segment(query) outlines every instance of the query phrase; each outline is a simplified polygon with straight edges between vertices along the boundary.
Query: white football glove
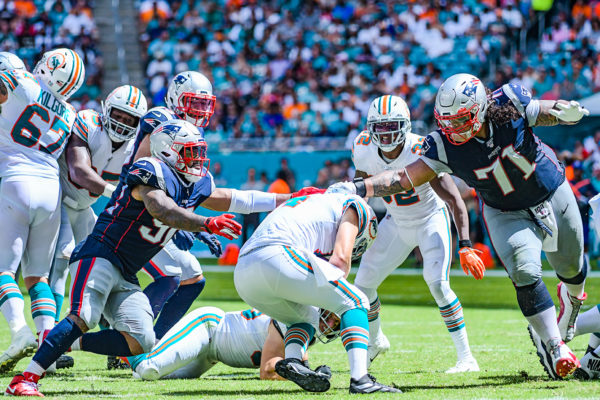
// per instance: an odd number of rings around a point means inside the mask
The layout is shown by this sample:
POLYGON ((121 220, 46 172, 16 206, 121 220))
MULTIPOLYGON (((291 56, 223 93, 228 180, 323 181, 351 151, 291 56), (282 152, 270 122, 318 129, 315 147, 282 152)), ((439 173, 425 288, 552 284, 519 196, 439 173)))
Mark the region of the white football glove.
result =
POLYGON ((557 102, 554 106, 549 112, 552 115, 558 118, 559 120, 570 123, 574 123, 579 121, 585 116, 589 115, 589 111, 581 106, 577 101, 572 100, 567 104, 557 102))
POLYGON ((352 194, 356 194, 356 185, 352 182, 339 182, 329 186, 325 193, 333 193, 352 194))

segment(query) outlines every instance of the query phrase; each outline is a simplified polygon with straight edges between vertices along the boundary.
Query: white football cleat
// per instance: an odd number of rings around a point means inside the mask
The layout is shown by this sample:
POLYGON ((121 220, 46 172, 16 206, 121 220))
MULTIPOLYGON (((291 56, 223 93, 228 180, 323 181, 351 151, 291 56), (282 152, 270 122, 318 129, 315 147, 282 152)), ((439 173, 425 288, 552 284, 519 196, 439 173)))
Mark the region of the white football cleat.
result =
POLYGON ((379 355, 384 353, 388 351, 390 347, 390 343, 386 336, 380 331, 374 341, 368 345, 368 363, 367 367, 369 367, 374 359, 379 355))
POLYGON ((10 372, 18 362, 20 360, 25 357, 33 355, 38 346, 35 336, 32 333, 28 326, 25 326, 16 332, 9 347, 0 357, 0 373, 10 372))
POLYGON ((564 342, 558 339, 552 339, 546 344, 542 341, 540 337, 530 324, 528 330, 533 343, 536 347, 538 357, 544 369, 550 378, 554 380, 559 380, 574 372, 577 368, 581 366, 579 361, 564 342))
POLYGON ((592 351, 585 354, 581 360, 581 367, 575 370, 574 374, 573 374, 575 378, 583 380, 597 379, 600 378, 600 356, 595 353, 595 351, 592 351))
POLYGON ((457 361, 456 365, 452 367, 445 371, 445 373, 452 374, 456 373, 473 372, 479 372, 480 370, 477 362, 474 357, 470 357, 457 361))
POLYGON ((583 301, 587 298, 587 294, 585 293, 579 298, 571 296, 568 292, 566 285, 560 282, 557 287, 557 296, 560 302, 560 309, 557 321, 559 330, 562 338, 564 342, 568 342, 573 339, 575 332, 575 325, 578 314, 583 301))

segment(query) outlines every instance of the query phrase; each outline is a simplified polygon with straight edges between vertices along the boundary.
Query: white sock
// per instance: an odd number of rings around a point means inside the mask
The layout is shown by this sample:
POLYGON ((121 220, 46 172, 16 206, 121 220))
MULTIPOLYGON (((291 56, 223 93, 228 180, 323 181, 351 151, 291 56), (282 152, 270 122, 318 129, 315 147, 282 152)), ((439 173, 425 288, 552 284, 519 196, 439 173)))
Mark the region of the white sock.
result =
POLYGON ((6 319, 8 323, 9 328, 12 338, 21 329, 26 326, 26 322, 24 314, 24 302, 23 298, 15 297, 7 299, 0 308, 0 310, 6 319))
POLYGON ((367 372, 367 363, 368 353, 366 349, 356 347, 351 349, 347 350, 350 367, 350 373, 352 378, 356 380, 362 378, 367 372))
POLYGON ((36 375, 41 376, 44 374, 45 370, 36 362, 32 360, 31 360, 25 371, 26 372, 32 373, 36 375))
POLYGON ((51 316, 43 315, 41 315, 34 318, 33 319, 39 338, 42 339, 43 335, 44 330, 52 330, 55 325, 55 318, 51 316))
POLYGON ((80 341, 81 341, 81 337, 77 339, 76 339, 71 346, 71 351, 77 351, 81 350, 81 346, 80 341))
POLYGON ((571 284, 563 282, 563 283, 566 287, 569 294, 573 297, 580 298, 583 296, 584 292, 585 281, 579 284, 571 284))
POLYGON ((470 348, 466 328, 462 328, 457 331, 450 332, 451 338, 453 339, 454 343, 457 353, 457 357, 459 361, 473 357, 470 348))
POLYGON ((285 346, 285 358, 296 358, 302 360, 304 354, 304 350, 302 346, 300 344, 296 343, 290 343, 285 346))
POLYGON ((525 317, 545 344, 552 339, 557 339, 561 340, 561 336, 558 328, 557 321, 556 312, 553 306, 546 310, 531 316, 525 317))
POLYGON ((576 321, 575 330, 575 336, 577 336, 588 333, 600 332, 600 312, 597 306, 579 315, 576 321))

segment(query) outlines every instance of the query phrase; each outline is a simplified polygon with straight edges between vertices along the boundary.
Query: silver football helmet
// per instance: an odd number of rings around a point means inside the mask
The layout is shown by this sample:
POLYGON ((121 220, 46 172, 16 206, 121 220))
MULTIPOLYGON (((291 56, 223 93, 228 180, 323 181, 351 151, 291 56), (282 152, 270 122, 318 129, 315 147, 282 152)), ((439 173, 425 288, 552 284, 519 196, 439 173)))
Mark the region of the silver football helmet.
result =
POLYGON ((121 142, 129 140, 134 137, 140 120, 147 112, 148 108, 146 98, 141 90, 133 86, 127 85, 123 85, 113 90, 107 97, 105 102, 102 102, 102 122, 104 128, 113 142, 121 142), (118 110, 132 117, 130 123, 125 123, 118 120, 119 116, 114 115, 114 110, 118 110))
POLYGON ((167 92, 165 99, 166 105, 181 118, 193 124, 198 127, 207 127, 215 110, 216 98, 213 94, 212 84, 203 74, 193 71, 185 71, 176 75, 170 83, 167 92))
POLYGON ((83 62, 79 56, 75 51, 65 48, 59 48, 44 53, 41 59, 36 65, 32 73, 46 85, 56 98, 63 101, 67 101, 74 93, 78 91, 85 79, 85 68, 83 62))
POLYGON ((404 142, 406 134, 411 130, 410 112, 407 105, 403 99, 397 96, 389 95, 385 95, 377 98, 373 100, 369 108, 367 118, 367 128, 373 143, 383 151, 391 151, 404 142))
MULTIPOLYGON (((356 196, 352 196, 353 198, 358 200, 358 204, 354 203, 358 215, 359 227, 359 232, 355 240, 355 241, 352 253, 352 260, 354 261, 360 258, 372 244, 376 237, 378 228, 378 223, 376 215, 374 211, 363 198, 356 196)), ((346 207, 351 206, 353 203, 347 203, 346 207)))
POLYGON ((12 53, 8 52, 0 52, 0 72, 14 70, 26 70, 25 64, 23 62, 19 57, 12 53))
POLYGON ((445 80, 439 89, 436 97, 435 104, 434 115, 442 132, 452 144, 457 145, 464 144, 477 134, 483 126, 488 105, 488 99, 485 87, 479 78, 469 74, 461 73, 452 76, 445 80))
POLYGON ((163 161, 178 173, 182 175, 188 182, 195 182, 207 174, 210 165, 210 161, 207 156, 207 145, 202 135, 194 125, 184 120, 170 120, 164 122, 155 128, 151 134, 150 139, 150 149, 153 156, 163 161))

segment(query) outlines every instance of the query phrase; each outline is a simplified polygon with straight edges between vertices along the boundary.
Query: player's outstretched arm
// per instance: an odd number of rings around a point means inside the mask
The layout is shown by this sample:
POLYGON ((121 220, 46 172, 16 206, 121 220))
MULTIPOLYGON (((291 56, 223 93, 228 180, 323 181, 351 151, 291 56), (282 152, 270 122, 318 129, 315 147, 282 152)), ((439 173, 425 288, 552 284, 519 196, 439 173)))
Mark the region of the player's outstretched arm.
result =
POLYGON ((589 115, 589 111, 581 106, 577 101, 555 100, 539 100, 540 110, 536 121, 535 126, 553 126, 558 124, 567 125, 577 124, 583 117, 589 115))
POLYGON ((90 154, 88 146, 83 140, 76 135, 71 135, 66 150, 66 159, 68 167, 69 178, 76 184, 88 190, 94 194, 101 194, 109 198, 116 187, 102 179, 92 167, 90 154))
POLYGON ((285 348, 284 341, 281 335, 273 325, 273 323, 269 323, 267 336, 261 352, 260 373, 260 379, 263 380, 285 380, 275 372, 275 364, 285 358, 285 348))
POLYGON ((275 195, 277 194, 251 190, 239 190, 227 188, 216 188, 206 200, 201 204, 202 207, 217 211, 226 211, 244 214, 256 212, 266 212, 271 211, 278 206, 278 201, 282 200, 278 197, 285 196, 287 200, 291 195, 275 195))
MULTIPOLYGON (((418 160, 400 170, 390 171, 386 171, 373 176, 364 180, 365 192, 366 197, 380 197, 386 196, 409 190, 416 186, 419 186, 430 181, 436 177, 436 173, 422 160, 418 160)), ((364 197, 360 192, 356 193, 364 197)))
POLYGON ((329 262, 344 272, 344 277, 347 277, 350 271, 352 257, 352 253, 356 237, 358 233, 359 226, 358 215, 354 208, 348 208, 344 214, 341 221, 337 232, 332 255, 331 256, 329 262))

